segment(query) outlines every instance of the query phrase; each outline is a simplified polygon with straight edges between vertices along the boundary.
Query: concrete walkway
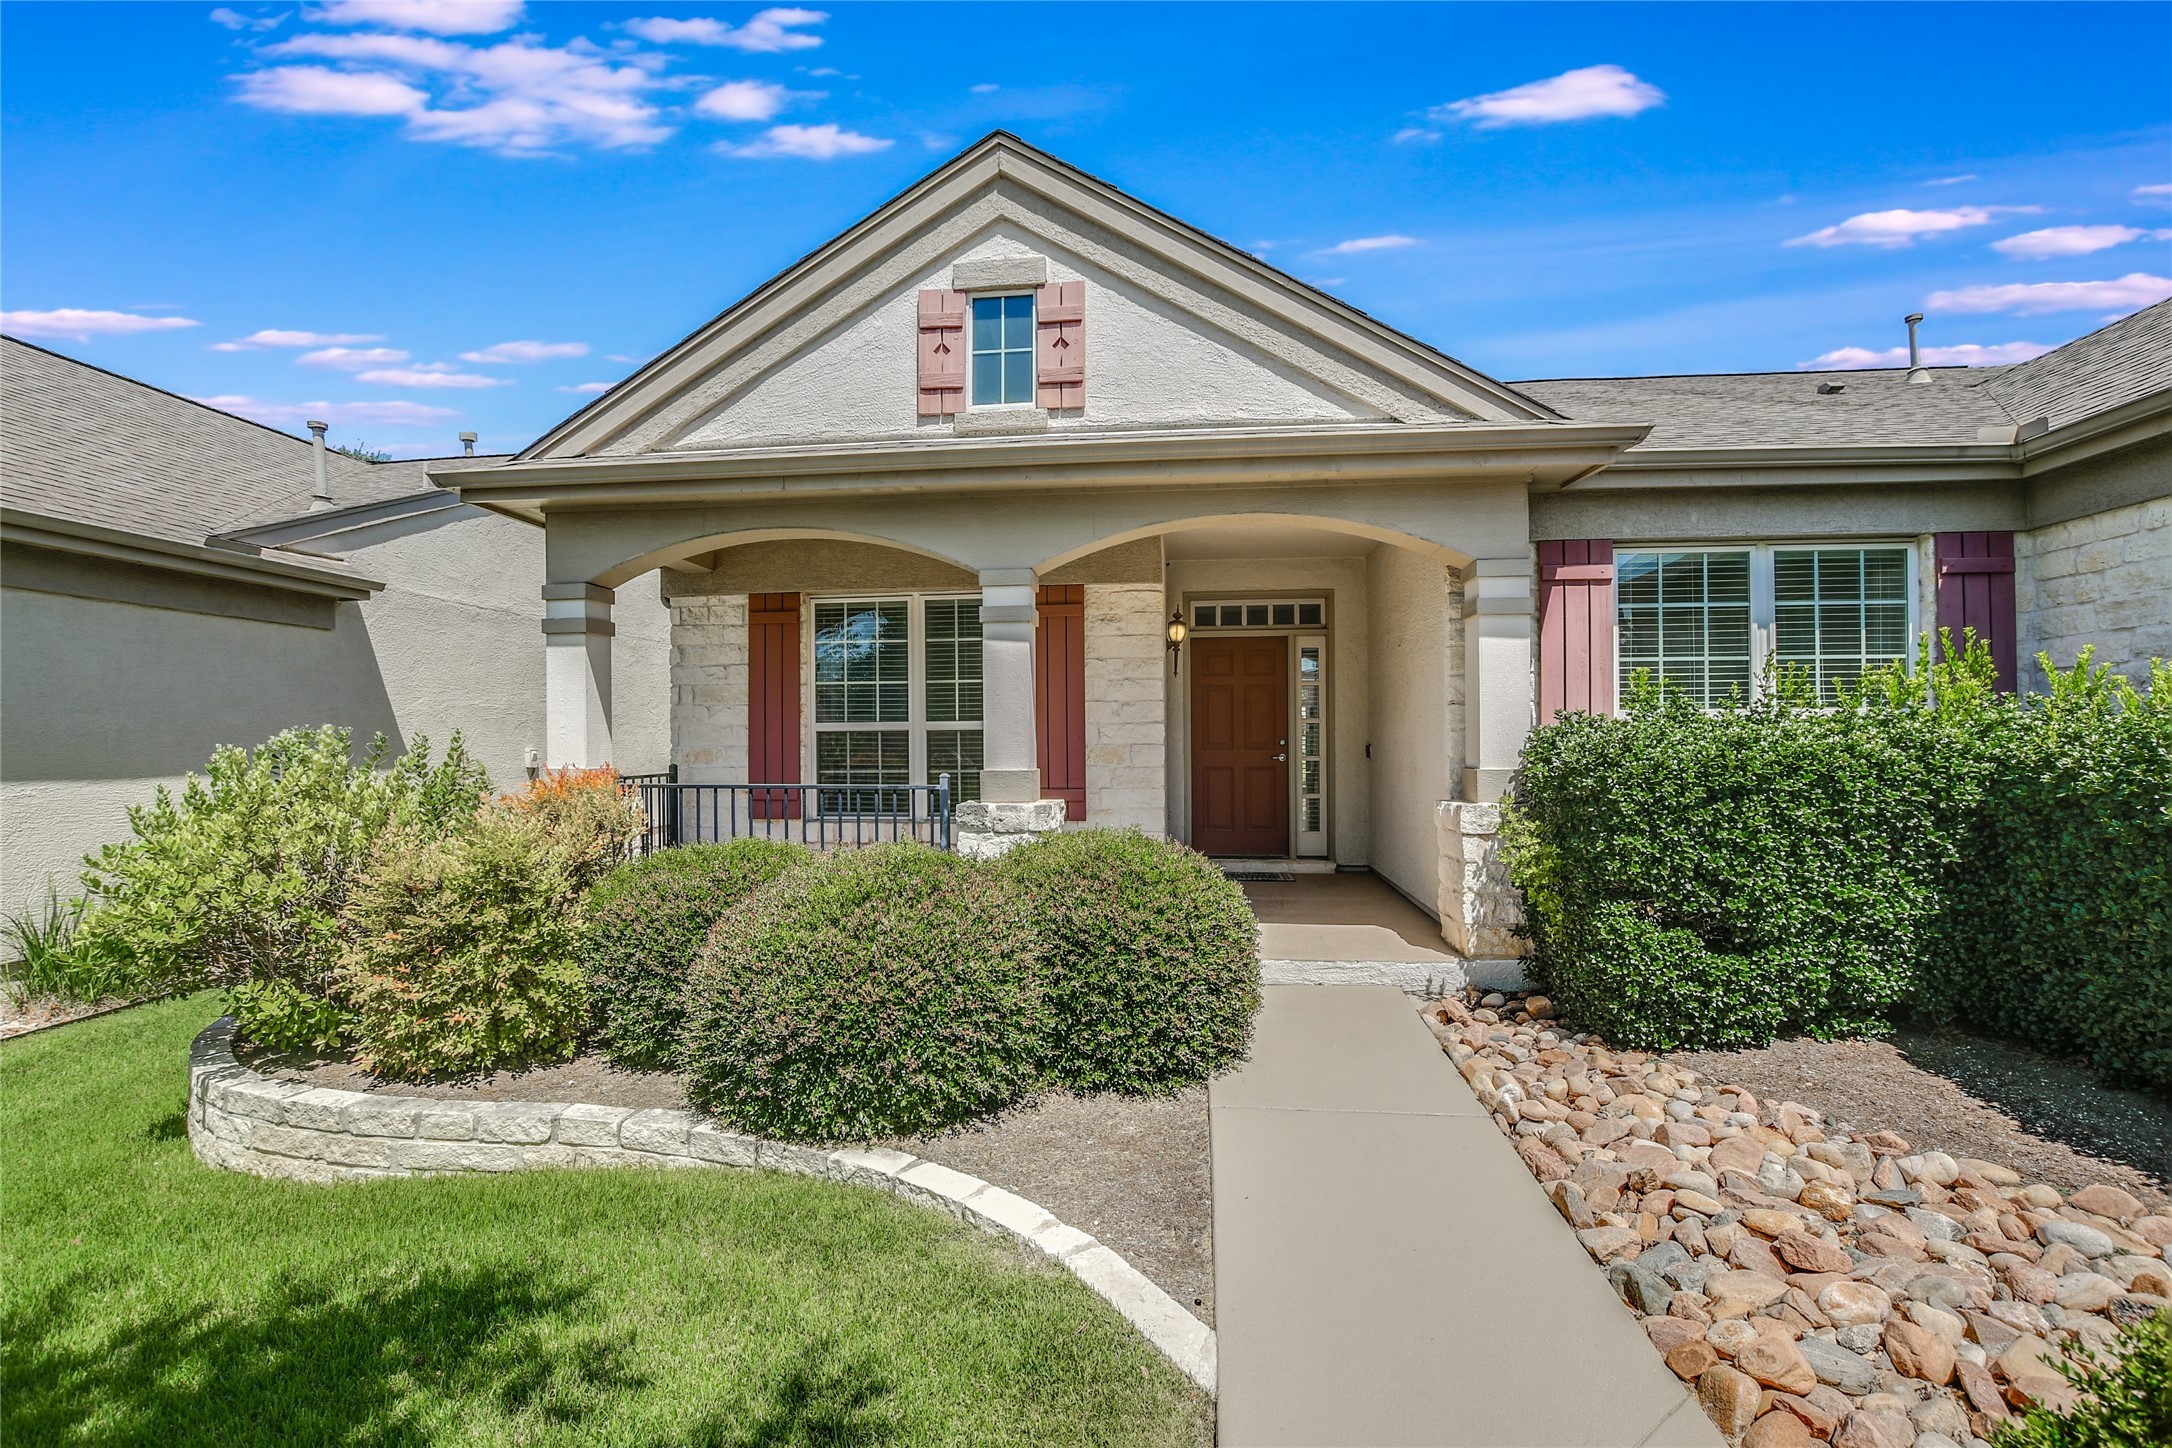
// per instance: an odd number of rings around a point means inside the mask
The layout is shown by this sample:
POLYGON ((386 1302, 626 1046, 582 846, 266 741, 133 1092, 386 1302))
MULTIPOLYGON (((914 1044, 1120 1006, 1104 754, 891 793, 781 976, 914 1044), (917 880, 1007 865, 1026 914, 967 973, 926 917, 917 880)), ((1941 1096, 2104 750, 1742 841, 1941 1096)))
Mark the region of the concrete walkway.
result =
POLYGON ((1249 1063, 1210 1088, 1219 1377, 1219 1442, 1227 1448, 1267 1445, 1457 1445, 1546 1448, 1720 1448, 1718 1433, 1663 1363, 1417 1017, 1411 998, 1387 986, 1269 986, 1249 1063))

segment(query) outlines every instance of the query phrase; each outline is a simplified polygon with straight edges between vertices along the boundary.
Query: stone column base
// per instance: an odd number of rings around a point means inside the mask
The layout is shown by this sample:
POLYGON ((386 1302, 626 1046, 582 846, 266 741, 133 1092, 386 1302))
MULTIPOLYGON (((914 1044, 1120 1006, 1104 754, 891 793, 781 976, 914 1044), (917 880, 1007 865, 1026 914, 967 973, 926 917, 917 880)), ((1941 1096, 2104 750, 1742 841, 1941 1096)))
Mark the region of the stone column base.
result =
POLYGON ((1523 920, 1521 893, 1511 884, 1500 853, 1501 805, 1444 800, 1437 805, 1440 870, 1438 903, 1444 939, 1461 956, 1499 964, 1528 955, 1529 942, 1513 932, 1523 920))
POLYGON ((953 815, 953 839, 956 852, 969 858, 992 859, 1045 833, 1061 830, 1067 815, 1067 802, 1061 799, 1044 799, 1025 803, 970 801, 957 805, 953 815))

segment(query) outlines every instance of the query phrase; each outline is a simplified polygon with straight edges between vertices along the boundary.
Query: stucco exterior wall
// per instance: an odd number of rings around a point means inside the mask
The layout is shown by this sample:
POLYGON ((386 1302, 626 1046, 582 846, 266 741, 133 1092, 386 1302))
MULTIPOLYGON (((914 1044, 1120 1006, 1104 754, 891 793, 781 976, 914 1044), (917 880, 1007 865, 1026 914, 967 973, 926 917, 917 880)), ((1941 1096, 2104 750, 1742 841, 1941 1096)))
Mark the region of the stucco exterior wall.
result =
MULTIPOLYGON (((524 780, 527 749, 543 745, 542 530, 469 508, 456 508, 339 535, 330 541, 359 571, 388 581, 382 594, 322 612, 330 628, 10 587, 0 595, 0 904, 12 906, 42 895, 49 879, 71 894, 83 852, 127 835, 126 809, 150 799, 159 783, 176 785, 220 744, 255 744, 284 728, 335 722, 364 739, 382 731, 397 750, 424 734, 440 752, 455 728, 501 788, 524 780)), ((666 755, 666 659, 662 608, 652 576, 631 581, 620 592, 613 664, 621 768, 661 767, 666 755)), ((98 562, 82 559, 84 591, 96 591, 98 562)))
POLYGON ((1456 570, 1407 549, 1382 545, 1368 557, 1371 790, 1370 866, 1409 898, 1432 910, 1439 892, 1441 850, 1436 816, 1438 803, 1458 796, 1463 765, 1463 660, 1462 579, 1456 570))
POLYGON ((1048 280, 1086 282, 1086 407, 1052 415, 1051 429, 1378 420, 1385 415, 1252 348, 1069 247, 1032 236, 1014 222, 997 222, 978 237, 748 384, 674 442, 675 447, 701 448, 859 440, 951 431, 948 419, 921 419, 917 405, 918 291, 951 287, 954 262, 1032 255, 1046 258, 1048 280))
POLYGON ((1086 584, 1084 613, 1085 663, 1086 824, 1114 828, 1133 826, 1157 835, 1167 832, 1166 726, 1168 670, 1165 660, 1163 590, 1158 583, 1086 584))
MULTIPOLYGON (((1329 857, 1340 864, 1362 865, 1370 863, 1371 790, 1364 746, 1371 736, 1369 678, 1367 560, 1361 556, 1269 559, 1180 559, 1169 562, 1163 617, 1192 598, 1256 596, 1260 594, 1319 593, 1329 599, 1328 782, 1329 857)), ((1167 730, 1172 831, 1189 838, 1189 665, 1171 685, 1167 730)))
POLYGON ((1529 497, 1531 539, 1609 539, 1619 542, 1760 541, 1854 536, 1905 537, 1942 531, 2010 530, 2026 526, 2020 483, 1992 482, 1933 486, 1914 484, 1661 488, 1648 490, 1608 487, 1596 480, 1569 488, 1535 492, 1529 497))
POLYGON ((2020 614, 2023 686, 2042 690, 2047 684, 2036 654, 2047 653, 2055 667, 2071 667, 2084 647, 2095 646, 2094 660, 2138 682, 2146 679, 2151 657, 2172 659, 2172 494, 2070 519, 2016 537, 2016 593, 2020 614))

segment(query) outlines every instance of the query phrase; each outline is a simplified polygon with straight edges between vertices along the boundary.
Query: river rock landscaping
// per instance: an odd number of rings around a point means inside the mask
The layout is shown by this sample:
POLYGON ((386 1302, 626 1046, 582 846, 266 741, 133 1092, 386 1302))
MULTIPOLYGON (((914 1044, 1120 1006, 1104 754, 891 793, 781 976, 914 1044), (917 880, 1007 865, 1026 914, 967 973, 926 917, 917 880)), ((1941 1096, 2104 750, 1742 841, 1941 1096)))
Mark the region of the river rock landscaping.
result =
POLYGON ((1596 1036, 1561 1024, 1544 996, 1429 1001, 1422 1017, 1660 1352, 1725 1436, 1750 1448, 1969 1448, 2034 1404, 2064 1411, 2079 1395, 2053 1364, 2082 1350, 2106 1351, 2126 1328, 2172 1307, 2172 1205, 2099 1182, 2065 1192, 2002 1166, 1881 1131, 1860 1132, 1792 1100, 1774 1100, 1643 1051, 1614 1051, 1596 1036))

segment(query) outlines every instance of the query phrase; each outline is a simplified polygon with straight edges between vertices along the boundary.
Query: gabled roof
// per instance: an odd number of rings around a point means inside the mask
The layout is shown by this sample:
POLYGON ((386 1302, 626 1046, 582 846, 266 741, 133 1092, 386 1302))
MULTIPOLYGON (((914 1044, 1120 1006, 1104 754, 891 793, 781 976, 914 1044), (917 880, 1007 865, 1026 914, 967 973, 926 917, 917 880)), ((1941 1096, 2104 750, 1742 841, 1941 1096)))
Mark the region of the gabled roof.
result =
POLYGON ((2024 363, 2003 370, 1985 382, 1984 389, 2002 405, 2016 424, 2046 417, 2054 429, 2172 387, 2172 299, 2167 299, 2024 363))
POLYGON ((847 278, 896 257, 899 249, 955 209, 1007 182, 1042 203, 1099 225, 1157 262, 1263 311, 1283 325, 1441 405, 1482 422, 1559 421, 1547 406, 1234 247, 1004 132, 996 131, 968 148, 840 235, 780 273, 556 427, 520 455, 519 461, 593 455, 653 421, 699 379, 747 357, 788 323, 832 298, 847 278))
POLYGON ((1570 417, 1592 420, 1655 422, 1652 433, 1631 453, 1675 449, 1975 445, 1980 427, 2011 427, 2015 421, 1983 387, 1985 376, 2010 369, 1933 369, 1930 383, 1909 385, 1905 369, 1530 380, 1515 385, 1570 417), (1841 387, 1839 392, 1820 393, 1820 385, 1841 387))

